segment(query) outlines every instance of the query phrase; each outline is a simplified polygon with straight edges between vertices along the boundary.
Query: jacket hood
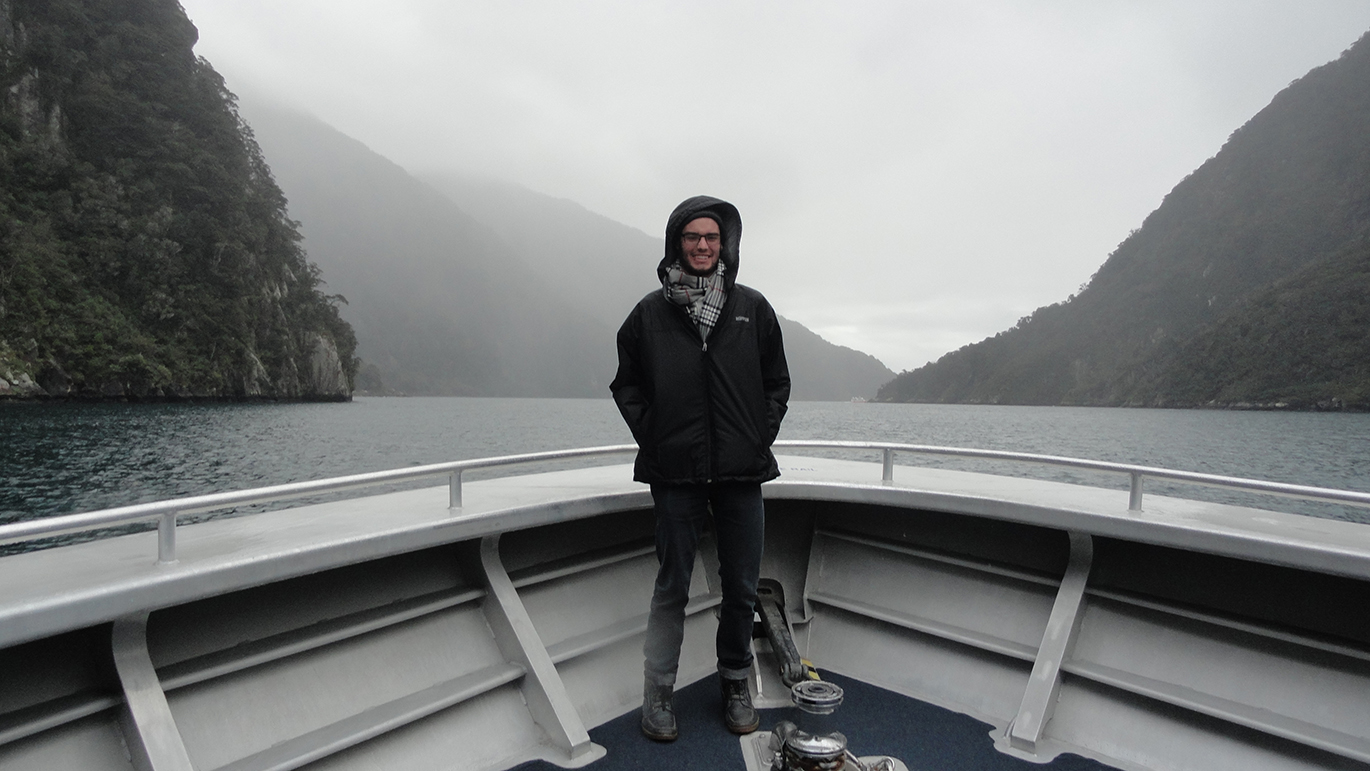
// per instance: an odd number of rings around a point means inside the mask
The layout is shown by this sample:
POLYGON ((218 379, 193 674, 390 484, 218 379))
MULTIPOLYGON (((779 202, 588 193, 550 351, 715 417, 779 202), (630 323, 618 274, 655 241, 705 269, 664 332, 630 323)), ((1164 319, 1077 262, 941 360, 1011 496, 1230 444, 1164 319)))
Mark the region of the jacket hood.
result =
POLYGON ((670 215, 665 232, 665 254, 657 269, 658 280, 664 282, 667 268, 678 261, 682 255, 681 236, 685 225, 706 212, 715 215, 721 222, 720 260, 726 267, 724 279, 726 287, 731 288, 735 282, 739 264, 739 250, 742 228, 741 218, 737 208, 730 203, 710 196, 695 196, 680 203, 670 215))

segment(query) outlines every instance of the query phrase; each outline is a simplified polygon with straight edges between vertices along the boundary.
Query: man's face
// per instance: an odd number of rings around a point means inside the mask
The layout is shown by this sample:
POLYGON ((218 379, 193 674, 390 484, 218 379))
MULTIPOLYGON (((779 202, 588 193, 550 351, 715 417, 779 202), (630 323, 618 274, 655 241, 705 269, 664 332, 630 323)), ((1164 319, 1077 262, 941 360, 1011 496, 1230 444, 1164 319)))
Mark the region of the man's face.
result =
POLYGON ((682 252, 686 271, 696 275, 705 275, 712 272, 718 261, 720 252, 721 233, 718 223, 707 217, 699 217, 687 223, 682 232, 682 252))

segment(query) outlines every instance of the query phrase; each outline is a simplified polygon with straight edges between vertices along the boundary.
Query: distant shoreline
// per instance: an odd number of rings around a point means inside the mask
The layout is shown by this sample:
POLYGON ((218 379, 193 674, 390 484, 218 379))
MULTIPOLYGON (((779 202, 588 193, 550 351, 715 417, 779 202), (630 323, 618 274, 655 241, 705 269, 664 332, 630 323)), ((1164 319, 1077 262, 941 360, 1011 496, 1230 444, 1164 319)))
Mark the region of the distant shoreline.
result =
POLYGON ((1113 409, 1135 409, 1144 410, 1155 409, 1223 411, 1278 412, 1332 412, 1365 413, 1370 412, 1370 404, 1361 403, 1323 402, 1311 404, 1295 404, 1283 402, 1265 403, 1236 402, 1230 403, 1141 405, 1137 404, 1080 404, 1076 403, 1032 404, 973 402, 945 402, 878 400, 873 403, 896 404, 951 405, 987 407, 1071 407, 1113 409))
POLYGON ((263 396, 153 396, 135 397, 124 395, 114 396, 92 395, 64 395, 60 396, 40 395, 0 395, 0 406, 69 403, 118 403, 141 404, 194 403, 335 403, 352 402, 353 394, 345 395, 325 395, 288 398, 263 396))
MULTIPOLYGON (((582 397, 507 397, 499 395, 486 395, 381 393, 359 391, 346 395, 329 395, 288 398, 264 396, 146 396, 142 397, 90 395, 0 395, 0 408, 7 406, 74 403, 81 404, 168 404, 183 403, 187 404, 274 403, 289 404, 312 403, 351 403, 355 397, 372 398, 567 398, 586 398, 582 397)), ((869 400, 863 404, 902 404, 989 407, 1072 407, 1096 409, 1224 411, 1247 412, 1331 413, 1370 414, 1370 404, 1341 402, 1308 404, 1239 402, 1219 404, 1177 404, 1155 405, 1121 404, 1015 404, 975 402, 938 402, 869 400)), ((841 403, 846 400, 815 400, 823 402, 841 403)))

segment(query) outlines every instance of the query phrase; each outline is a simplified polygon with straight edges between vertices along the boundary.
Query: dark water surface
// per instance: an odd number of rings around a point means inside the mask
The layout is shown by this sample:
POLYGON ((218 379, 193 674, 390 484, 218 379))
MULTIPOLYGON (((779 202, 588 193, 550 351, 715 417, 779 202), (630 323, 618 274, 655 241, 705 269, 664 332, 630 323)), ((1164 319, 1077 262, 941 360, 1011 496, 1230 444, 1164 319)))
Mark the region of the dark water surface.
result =
MULTIPOLYGON (((574 447, 632 442, 611 401, 604 399, 359 398, 344 404, 13 404, 0 407, 0 523, 194 494, 253 487, 452 460, 574 447)), ((780 438, 866 440, 983 448, 1071 456, 1370 492, 1370 414, 1349 414, 800 402, 792 405, 780 438)), ((1179 488, 1152 480, 1146 491, 1252 504, 1316 515, 1370 522, 1370 510, 1257 497, 1197 487, 1179 488)), ((901 456, 899 463, 973 469, 1124 488, 1125 477, 1045 467, 901 456)), ((876 454, 851 455, 879 462, 876 454)))

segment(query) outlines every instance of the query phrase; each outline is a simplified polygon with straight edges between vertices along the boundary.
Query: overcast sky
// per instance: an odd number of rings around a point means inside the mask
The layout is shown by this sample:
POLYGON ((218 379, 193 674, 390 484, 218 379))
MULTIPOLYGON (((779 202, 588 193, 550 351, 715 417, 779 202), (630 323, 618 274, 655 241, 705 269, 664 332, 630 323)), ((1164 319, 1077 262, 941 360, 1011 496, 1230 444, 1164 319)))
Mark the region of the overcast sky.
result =
MULTIPOLYGON (((413 172, 456 170, 502 178, 559 197, 659 236, 669 211, 684 198, 702 192, 734 201, 745 219, 740 280, 765 292, 779 312, 806 324, 829 340, 874 354, 898 372, 1009 327, 1037 307, 1066 299, 1182 178, 1219 150, 1226 138, 1295 78, 1332 59, 1370 29, 1368 0, 1213 1, 1033 0, 969 2, 695 2, 492 0, 181 0, 201 33, 198 48, 238 91, 263 94, 313 114, 413 172)), ((643 271, 651 272, 659 255, 644 254, 643 271)))

